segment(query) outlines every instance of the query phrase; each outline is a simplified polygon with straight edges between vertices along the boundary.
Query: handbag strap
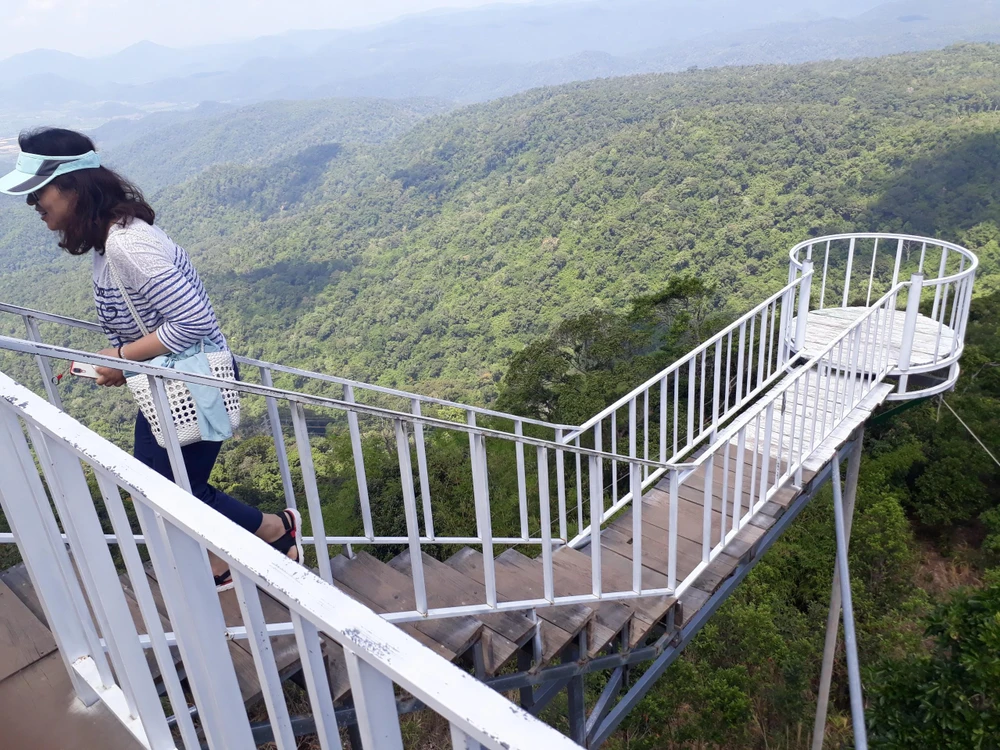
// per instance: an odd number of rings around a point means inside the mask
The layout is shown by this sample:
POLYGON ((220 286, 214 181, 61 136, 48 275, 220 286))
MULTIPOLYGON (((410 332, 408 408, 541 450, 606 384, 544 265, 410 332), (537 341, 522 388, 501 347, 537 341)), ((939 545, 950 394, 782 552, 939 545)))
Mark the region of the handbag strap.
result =
POLYGON ((149 335, 149 331, 138 314, 129 294, 125 288, 110 255, 105 251, 105 260, 110 272, 113 281, 117 287, 125 302, 134 320, 143 336, 149 335))

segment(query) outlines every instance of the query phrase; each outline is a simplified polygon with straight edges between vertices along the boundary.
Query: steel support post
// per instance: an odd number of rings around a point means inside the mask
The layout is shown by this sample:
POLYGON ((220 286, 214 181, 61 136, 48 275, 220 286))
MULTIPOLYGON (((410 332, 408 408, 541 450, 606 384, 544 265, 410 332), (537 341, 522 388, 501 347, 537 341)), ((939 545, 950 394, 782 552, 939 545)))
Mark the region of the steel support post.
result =
MULTIPOLYGON (((580 745, 585 747, 586 739, 586 716, 583 674, 579 674, 570 679, 567 686, 568 700, 567 710, 569 725, 569 738, 580 745)), ((585 655, 579 644, 575 642, 565 649, 563 661, 570 663, 577 661, 585 655)))
POLYGON ((837 541, 837 565, 840 578, 846 656, 848 672, 852 720, 856 750, 868 750, 864 712, 862 688, 857 650, 857 642, 854 621, 852 595, 850 584, 849 564, 839 461, 840 457, 836 454, 833 461, 833 487, 835 522, 837 541))
MULTIPOLYGON (((830 604, 826 632, 826 639, 822 664, 816 714, 813 733, 812 750, 822 750, 824 739, 833 667, 837 643, 841 606, 841 595, 839 570, 835 566, 830 604)), ((849 543, 851 532, 860 468, 864 429, 862 425, 855 433, 855 443, 848 459, 844 497, 844 509, 845 537, 849 543)))

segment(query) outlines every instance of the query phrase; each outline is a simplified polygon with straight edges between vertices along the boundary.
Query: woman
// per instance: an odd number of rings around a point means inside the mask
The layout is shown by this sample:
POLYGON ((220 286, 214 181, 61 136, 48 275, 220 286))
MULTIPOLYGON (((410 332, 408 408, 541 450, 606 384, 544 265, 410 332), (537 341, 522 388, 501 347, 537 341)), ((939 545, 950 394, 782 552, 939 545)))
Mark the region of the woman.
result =
MULTIPOLYGON (((154 224, 155 214, 136 187, 101 163, 93 142, 83 134, 63 129, 44 129, 22 134, 18 140, 21 150, 15 170, 0 179, 0 192, 26 196, 27 204, 34 207, 47 228, 60 236, 59 246, 74 256, 93 251, 93 282, 98 318, 111 343, 100 355, 142 362, 171 352, 180 353, 204 339, 223 349, 228 349, 211 304, 187 253, 154 224), (143 335, 110 272, 110 258, 148 333, 143 335)), ((200 441, 181 448, 193 495, 296 561, 302 558, 300 515, 288 508, 279 515, 265 514, 215 489, 207 482, 222 445, 218 442, 200 441)), ((158 445, 141 410, 135 422, 134 456, 172 481, 173 476, 166 450, 158 445)), ((234 586, 226 563, 210 555, 217 587, 221 592, 234 586)), ((122 369, 99 367, 97 385, 113 387, 126 383, 122 369)))

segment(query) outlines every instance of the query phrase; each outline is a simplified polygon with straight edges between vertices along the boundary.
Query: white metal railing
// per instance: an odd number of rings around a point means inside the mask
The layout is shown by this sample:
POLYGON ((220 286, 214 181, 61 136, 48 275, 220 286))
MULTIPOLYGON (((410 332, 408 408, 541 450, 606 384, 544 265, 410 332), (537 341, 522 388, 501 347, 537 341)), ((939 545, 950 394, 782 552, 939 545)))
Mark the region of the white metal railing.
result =
POLYGON ((449 721, 454 748, 570 748, 576 745, 324 581, 236 525, 220 522, 213 510, 14 381, 0 373, 0 455, 5 466, 0 501, 17 540, 48 623, 78 696, 89 706, 101 700, 144 746, 156 750, 179 747, 247 748, 255 746, 247 716, 239 709, 242 699, 226 639, 225 621, 211 577, 208 551, 225 561, 232 573, 253 661, 278 749, 291 750, 297 746, 260 599, 262 590, 287 607, 321 748, 341 748, 323 648, 342 648, 362 741, 371 750, 403 749, 395 695, 396 685, 449 721), (114 527, 146 631, 145 644, 152 648, 177 726, 173 734, 110 552, 87 480, 88 471, 95 478, 100 497, 114 527), (143 566, 143 557, 132 536, 126 505, 135 511, 174 631, 168 641, 143 566), (189 693, 185 692, 170 648, 177 644, 189 693), (192 701, 197 712, 197 727, 188 706, 192 701))
MULTIPOLYGON (((790 277, 801 271, 808 260, 815 264, 819 286, 816 310, 849 309, 861 310, 902 280, 910 279, 911 285, 920 285, 916 330, 904 332, 914 336, 922 351, 921 362, 910 362, 913 347, 888 374, 899 379, 899 389, 888 398, 898 400, 926 397, 950 389, 957 379, 978 259, 972 252, 956 244, 921 236, 877 233, 836 235, 808 240, 797 245, 790 252, 790 277), (913 390, 909 389, 911 375, 933 374, 938 382, 913 390)), ((895 348, 902 349, 904 331, 896 331, 895 348)))
MULTIPOLYGON (((128 370, 148 375, 165 437, 171 467, 180 487, 191 489, 166 400, 165 381, 172 380, 237 389, 245 397, 263 397, 269 409, 279 456, 287 450, 278 414, 278 404, 287 407, 301 471, 301 492, 294 491, 288 458, 280 465, 288 472, 284 484, 293 490, 285 499, 289 507, 299 507, 312 533, 302 540, 314 548, 321 578, 333 583, 330 545, 344 545, 350 556, 355 545, 408 545, 411 555, 415 609, 382 615, 390 621, 404 621, 594 601, 591 595, 560 596, 555 592, 551 558, 552 549, 567 542, 581 512, 570 513, 569 504, 604 507, 602 487, 591 480, 606 462, 623 459, 593 449, 531 436, 514 415, 515 430, 511 433, 477 424, 477 412, 467 408, 465 423, 241 381, 227 381, 130 361, 128 370), (358 493, 356 509, 363 527, 361 534, 327 533, 306 417, 306 407, 347 417, 358 493), (435 532, 427 450, 434 435, 450 434, 468 440, 467 463, 472 496, 457 499, 475 509, 475 524, 465 533, 435 532), (429 602, 423 575, 422 550, 443 545, 472 545, 481 548, 484 560, 485 594, 483 602, 457 607, 435 607, 429 602), (392 508, 405 526, 404 535, 379 533, 372 508, 379 499, 370 496, 366 477, 367 465, 361 438, 362 431, 383 434, 391 430, 392 453, 401 478, 401 496, 392 508), (497 598, 494 553, 496 545, 539 544, 545 562, 544 599, 501 601, 497 598), (517 520, 510 523, 521 535, 494 533, 498 526, 493 514, 499 490, 507 492, 506 507, 517 507, 517 520), (513 480, 488 470, 494 459, 510 467, 513 480), (583 473, 575 487, 591 487, 591 492, 572 496, 575 466, 582 466, 583 473), (529 529, 531 519, 538 525, 534 532, 529 529)), ((37 342, 0 336, 0 349, 30 355, 39 361, 64 360, 117 368, 122 360, 37 342)), ((663 468, 662 464, 639 458, 623 460, 655 472, 663 468)), ((119 530, 106 541, 121 541, 119 530)), ((145 542, 143 535, 132 534, 133 541, 145 542)))
MULTIPOLYGON (((675 463, 707 440, 715 439, 718 429, 786 374, 790 351, 788 331, 796 309, 807 302, 812 272, 808 271, 791 280, 787 285, 686 355, 565 436, 563 441, 592 446, 626 457, 610 463, 611 503, 602 516, 602 523, 629 504, 633 496, 631 490, 624 491, 619 498, 619 481, 628 476, 627 459, 638 457, 648 460, 652 449, 654 458, 662 464, 675 463)), ((643 469, 642 490, 662 479, 665 469, 651 470, 648 466, 643 469)), ((580 518, 581 532, 568 543, 572 546, 587 543, 591 529, 580 518)))
MULTIPOLYGON (((679 594, 703 568, 680 572, 675 534, 680 490, 696 486, 696 469, 736 440, 749 457, 763 435, 784 435, 785 421, 799 417, 774 410, 774 398, 805 400, 802 413, 823 414, 819 421, 796 423, 811 437, 787 458, 774 461, 775 483, 799 474, 805 459, 804 444, 813 447, 830 437, 861 395, 888 376, 899 377, 898 390, 908 398, 907 381, 917 370, 908 366, 923 301, 936 321, 949 320, 953 347, 942 361, 956 377, 976 261, 971 253, 946 243, 894 235, 857 235, 814 239, 799 249, 847 247, 843 289, 830 271, 841 267, 835 253, 824 253, 822 281, 818 276, 819 257, 793 261, 789 284, 687 355, 576 429, 373 387, 376 393, 405 399, 413 408, 395 409, 359 402, 352 395, 362 384, 247 359, 240 361, 260 369, 262 384, 221 381, 131 362, 128 369, 147 374, 158 400, 174 473, 185 487, 185 473, 169 418, 164 419, 164 380, 171 379, 233 388, 265 402, 289 507, 302 498, 321 577, 330 582, 329 545, 344 545, 349 556, 355 545, 406 545, 410 549, 415 608, 383 615, 386 620, 401 621, 665 594, 679 594), (604 589, 599 555, 591 555, 593 588, 589 594, 559 595, 553 578, 552 550, 559 545, 599 544, 602 523, 629 505, 634 509, 635 581, 629 590, 604 589), (350 437, 360 531, 326 530, 306 418, 307 408, 346 422, 350 437), (437 606, 427 598, 420 552, 443 544, 480 546, 484 557, 485 599, 461 607, 437 606), (631 502, 648 487, 665 479, 670 491, 670 544, 662 565, 668 585, 645 589, 640 579, 642 525, 641 504, 631 502), (496 545, 537 544, 542 562, 543 598, 498 601, 493 553, 496 545), (867 266, 864 305, 817 354, 803 353, 811 310, 833 294, 850 304, 853 267, 867 266), (467 443, 468 489, 446 488, 432 491, 428 452, 436 436, 449 435, 467 443), (371 497, 363 436, 381 435, 402 479, 399 498, 371 497), (926 283, 918 272, 901 282, 914 241, 941 248, 938 278, 926 283), (343 387, 342 399, 276 387, 271 384, 271 371, 343 387), (870 260, 859 251, 866 238, 895 243, 893 281, 873 304, 884 256, 874 246, 870 260), (436 529, 434 508, 444 491, 453 504, 473 511, 465 528, 436 529), (301 490, 294 487, 279 406, 286 407, 301 469, 301 490), (389 503, 400 530, 392 534, 377 526, 372 504, 389 503), (422 413, 421 405, 457 410, 464 423, 422 413), (513 430, 503 430, 476 420, 513 423, 513 430), (751 423, 763 431, 752 437, 745 431, 751 423), (896 309, 905 288, 906 310, 896 309), (827 412, 830 398, 838 405, 827 412)), ((115 367, 120 361, 42 342, 26 318, 31 341, 0 336, 0 348, 35 357, 44 378, 51 359, 71 360, 115 367)), ((731 517, 726 537, 743 526, 777 487, 750 465, 755 489, 744 514, 733 512, 734 497, 725 497, 731 517)), ((66 319, 8 306, 1 311, 66 325, 66 319)), ((717 547, 705 534, 699 543, 704 565, 717 547)), ((933 252, 913 253, 914 270, 922 269, 933 252)), ((769 439, 759 445, 759 461, 763 464, 769 439)), ((703 511, 709 519, 715 511, 708 497, 703 511)))

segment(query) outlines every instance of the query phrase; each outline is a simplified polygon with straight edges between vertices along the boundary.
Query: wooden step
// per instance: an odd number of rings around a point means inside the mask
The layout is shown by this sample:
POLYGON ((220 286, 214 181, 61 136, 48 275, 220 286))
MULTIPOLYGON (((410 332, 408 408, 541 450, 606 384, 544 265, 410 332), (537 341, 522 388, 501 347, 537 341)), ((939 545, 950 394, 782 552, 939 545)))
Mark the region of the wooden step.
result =
MULTIPOLYGON (((538 635, 540 643, 535 653, 541 664, 547 664, 558 656, 588 625, 595 616, 593 608, 583 605, 563 605, 555 607, 542 607, 537 610, 539 625, 538 635)), ((540 578, 536 581, 533 576, 527 575, 515 566, 501 564, 497 559, 496 574, 497 599, 503 602, 528 598, 544 598, 540 578)), ((464 548, 447 560, 446 564, 481 584, 485 582, 483 555, 479 551, 468 548, 464 548)))
MULTIPOLYGON (((414 609, 416 605, 412 579, 364 552, 360 552, 353 558, 337 555, 331 558, 331 566, 336 585, 378 613, 396 612, 414 609)), ((483 628, 483 623, 472 617, 465 616, 443 619, 430 620, 404 624, 403 629, 412 634, 416 631, 441 647, 450 661, 466 653, 477 641, 483 628)))
MULTIPOLYGON (((530 617, 523 613, 510 611, 475 616, 484 626, 482 637, 485 672, 491 676, 495 675, 503 665, 516 654, 518 649, 532 638, 535 627, 530 617)), ((423 568, 429 607, 434 608, 480 604, 486 602, 486 593, 483 585, 442 562, 422 552, 423 568)), ((389 561, 389 565, 408 577, 412 576, 409 549, 389 561)))
POLYGON ((55 642, 50 631, 11 590, 6 584, 0 581, 0 683, 57 650, 55 642))
MULTIPOLYGON (((644 641, 646 635, 658 624, 663 621, 676 600, 672 597, 664 596, 638 598, 627 600, 633 611, 633 618, 630 627, 629 647, 634 646, 644 641)), ((602 580, 605 590, 625 591, 632 589, 632 569, 631 560, 603 547, 601 553, 601 568, 602 580)), ((578 575, 591 576, 591 546, 588 545, 581 550, 564 547, 556 551, 553 556, 553 567, 566 567, 575 571, 578 575)), ((665 574, 643 567, 642 572, 642 586, 652 588, 666 587, 667 578, 665 574)))
MULTIPOLYGON (((617 601, 600 601, 590 606, 594 609, 595 617, 591 622, 587 640, 587 655, 593 658, 603 651, 622 630, 631 619, 633 611, 628 604, 617 601)), ((562 596, 585 595, 592 593, 592 581, 589 569, 584 573, 568 566, 553 566, 553 579, 555 590, 562 596)), ((541 558, 532 559, 513 549, 508 549, 497 558, 498 563, 515 566, 528 575, 535 576, 541 584, 543 574, 541 558)))
MULTIPOLYGON (((31 612, 47 627, 46 622, 39 598, 31 582, 25 566, 21 562, 0 574, 3 580, 31 612)), ((127 576, 121 576, 126 602, 138 633, 146 634, 147 630, 137 602, 131 589, 127 576)), ((143 649, 153 680, 159 682, 161 673, 157 659, 151 649, 143 649)), ((170 630, 169 624, 165 617, 161 617, 161 625, 166 632, 170 630)), ((176 647, 172 647, 171 651, 176 665, 180 658, 176 647)), ((76 572, 79 580, 79 571, 76 572)))

